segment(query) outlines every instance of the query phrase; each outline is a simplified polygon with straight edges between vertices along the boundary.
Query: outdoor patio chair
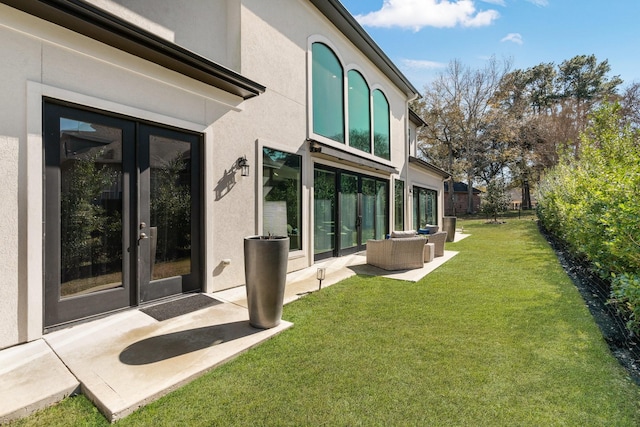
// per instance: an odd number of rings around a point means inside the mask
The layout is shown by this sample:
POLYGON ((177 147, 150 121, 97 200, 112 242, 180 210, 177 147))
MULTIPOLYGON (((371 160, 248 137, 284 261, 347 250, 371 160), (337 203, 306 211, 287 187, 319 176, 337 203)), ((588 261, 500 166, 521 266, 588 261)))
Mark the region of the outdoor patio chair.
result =
POLYGON ((421 237, 414 237, 410 238, 394 238, 383 240, 367 240, 366 259, 368 264, 387 270, 402 270, 420 268, 424 267, 424 261, 425 239, 421 237))
POLYGON ((434 257, 440 257, 444 255, 444 249, 445 243, 447 236, 447 231, 443 231, 432 234, 426 235, 425 236, 428 242, 434 244, 434 257))

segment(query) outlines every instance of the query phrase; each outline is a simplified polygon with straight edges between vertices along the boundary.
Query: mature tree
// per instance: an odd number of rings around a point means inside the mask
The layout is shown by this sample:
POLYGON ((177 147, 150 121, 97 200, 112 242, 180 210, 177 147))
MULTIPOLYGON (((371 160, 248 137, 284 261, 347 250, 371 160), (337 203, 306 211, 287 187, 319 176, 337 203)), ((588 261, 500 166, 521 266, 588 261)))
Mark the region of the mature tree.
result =
MULTIPOLYGON (((491 148, 495 142, 491 137, 492 110, 491 106, 493 97, 504 75, 508 73, 511 67, 511 61, 499 62, 493 57, 482 70, 474 70, 461 64, 458 60, 452 61, 444 72, 440 73, 435 80, 425 87, 424 97, 412 107, 420 114, 428 125, 421 131, 419 148, 423 156, 436 165, 451 172, 454 178, 466 181, 471 193, 474 180, 481 176, 480 171, 487 165, 487 159, 482 154, 486 148, 491 148)), ((472 194, 469 194, 468 212, 473 212, 472 194)), ((500 149, 495 147, 494 153, 500 149)))
POLYGON ((557 74, 553 63, 542 63, 525 71, 527 84, 529 93, 530 103, 534 113, 539 115, 550 113, 557 99, 557 96, 554 88, 554 84, 557 74))
MULTIPOLYGON (((529 207, 528 183, 537 182, 545 170, 558 164, 559 152, 567 152, 578 158, 580 154, 580 134, 588 123, 588 114, 601 103, 615 97, 617 88, 622 82, 618 76, 608 77, 610 67, 607 61, 598 62, 595 56, 579 55, 556 66, 552 63, 542 63, 526 70, 511 70, 511 61, 498 62, 493 57, 483 69, 473 70, 453 60, 444 72, 440 73, 434 81, 425 87, 424 97, 411 107, 429 124, 418 134, 420 154, 429 161, 451 172, 455 179, 466 181, 471 192, 474 181, 482 181, 487 185, 497 176, 507 176, 513 184, 522 186, 524 208, 529 207)), ((624 94, 621 100, 627 120, 636 126, 640 125, 640 86, 632 85, 624 94)))
POLYGON ((630 125, 631 127, 636 129, 640 128, 640 83, 636 82, 624 89, 620 101, 621 109, 621 113, 626 123, 630 125))
POLYGON ((610 100, 616 93, 617 87, 623 82, 618 75, 608 79, 607 74, 612 70, 607 60, 598 63, 595 55, 578 55, 571 59, 563 62, 558 67, 559 71, 557 82, 558 97, 561 101, 562 110, 566 117, 572 119, 576 135, 572 139, 576 155, 579 155, 579 134, 587 127, 587 116, 599 102, 610 100))

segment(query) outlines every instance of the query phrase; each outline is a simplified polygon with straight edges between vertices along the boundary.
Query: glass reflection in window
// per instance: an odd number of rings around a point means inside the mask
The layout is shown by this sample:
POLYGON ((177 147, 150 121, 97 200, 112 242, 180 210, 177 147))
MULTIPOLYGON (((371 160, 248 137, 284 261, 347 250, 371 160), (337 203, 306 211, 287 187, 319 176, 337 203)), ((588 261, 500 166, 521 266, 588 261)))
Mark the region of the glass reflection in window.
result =
POLYGON ((263 235, 288 236, 290 239, 290 250, 302 250, 301 232, 302 210, 301 156, 264 147, 263 152, 263 235))
POLYGON ((351 69, 348 73, 348 100, 349 122, 349 145, 370 154, 371 150, 371 131, 370 108, 370 96, 369 87, 360 73, 351 69))
POLYGON ((312 46, 312 75, 313 119, 313 132, 341 143, 345 143, 344 130, 344 104, 343 81, 343 68, 334 53, 325 44, 315 42, 312 46))

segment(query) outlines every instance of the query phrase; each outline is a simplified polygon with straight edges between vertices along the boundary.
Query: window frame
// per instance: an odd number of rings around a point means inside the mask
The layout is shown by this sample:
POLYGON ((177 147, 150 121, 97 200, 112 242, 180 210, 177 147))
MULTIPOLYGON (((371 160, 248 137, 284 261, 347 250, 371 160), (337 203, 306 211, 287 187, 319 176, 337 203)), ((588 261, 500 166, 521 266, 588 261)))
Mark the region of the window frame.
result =
MULTIPOLYGON (((304 182, 305 178, 304 174, 306 169, 305 164, 306 160, 303 152, 299 151, 292 151, 290 147, 286 147, 281 144, 258 140, 258 156, 257 169, 261 172, 257 172, 262 180, 265 168, 264 161, 264 150, 267 149, 284 153, 288 155, 293 155, 299 157, 299 165, 298 202, 299 230, 298 228, 299 244, 298 248, 289 250, 289 255, 296 254, 306 253, 306 247, 308 243, 308 232, 305 228, 309 222, 305 219, 308 214, 308 209, 305 202, 305 189, 304 182)), ((260 235, 264 234, 264 216, 265 212, 264 205, 265 199, 264 188, 264 184, 258 184, 258 196, 256 200, 258 207, 258 219, 257 230, 260 235)))
MULTIPOLYGON (((413 185, 413 225, 417 231, 421 227, 419 222, 421 210, 420 202, 420 193, 424 193, 426 197, 430 193, 434 195, 433 200, 434 204, 432 213, 434 221, 429 225, 440 225, 438 215, 438 190, 432 188, 422 187, 418 185, 413 185)), ((426 214, 425 217, 427 221, 429 217, 428 208, 426 204, 424 208, 426 214)))
POLYGON ((402 232, 405 228, 405 211, 406 207, 405 192, 405 181, 400 179, 394 179, 394 229, 402 232), (402 214, 398 215, 398 206, 400 206, 401 213, 402 214), (400 201, 400 205, 398 205, 398 198, 399 194, 401 198, 400 201), (398 184, 401 184, 401 188, 399 192, 398 184), (400 226, 400 228, 397 227, 400 226))
POLYGON ((385 88, 377 83, 373 85, 362 69, 356 63, 347 65, 336 46, 323 36, 316 35, 308 38, 307 63, 308 63, 307 76, 308 111, 307 116, 308 120, 307 133, 309 139, 316 140, 361 157, 392 165, 392 122, 391 105, 385 88), (332 52, 339 62, 343 70, 343 91, 342 106, 344 129, 344 141, 340 142, 316 132, 314 120, 314 96, 313 77, 314 73, 313 66, 313 46, 317 43, 322 44, 332 52), (348 76, 350 71, 355 71, 361 75, 369 90, 370 152, 364 151, 351 145, 349 135, 350 131, 349 116, 349 81, 348 76), (386 119, 388 140, 388 155, 379 156, 375 152, 375 141, 374 134, 375 124, 373 95, 375 91, 379 91, 386 101, 387 113, 386 119))
MULTIPOLYGON (((348 89, 347 100, 347 129, 348 129, 346 141, 348 146, 366 153, 369 154, 373 154, 372 143, 372 127, 373 123, 372 110, 372 102, 371 89, 364 75, 358 70, 358 69, 352 68, 347 70, 347 79, 346 84, 348 89), (352 118, 355 118, 352 108, 356 102, 363 102, 360 100, 352 99, 352 90, 353 88, 351 78, 352 75, 357 75, 366 89, 366 108, 361 108, 357 110, 366 110, 367 128, 366 130, 368 143, 366 149, 354 145, 352 139, 352 132, 358 130, 353 128, 352 118)), ((353 95, 358 95, 355 91, 353 95)))
MULTIPOLYGON (((347 73, 343 64, 333 48, 323 42, 315 42, 311 44, 311 91, 310 103, 312 112, 311 117, 311 128, 313 133, 329 140, 335 143, 347 145, 348 138, 346 131, 348 126, 347 121, 347 102, 345 94, 345 82, 347 73), (325 49, 332 55, 340 69, 340 89, 339 93, 328 92, 326 89, 320 92, 325 94, 320 100, 316 95, 316 76, 323 70, 318 70, 316 66, 316 53, 314 49, 316 45, 321 46, 325 49), (327 102, 330 97, 336 97, 340 96, 340 104, 339 109, 341 113, 341 117, 340 130, 338 134, 340 137, 336 139, 324 133, 319 133, 325 130, 320 128, 318 119, 323 112, 328 111, 333 111, 337 106, 320 104, 321 100, 327 102)), ((327 87, 332 85, 326 84, 327 87)), ((326 83, 324 79, 322 83, 326 83)))
POLYGON ((391 160, 391 123, 390 104, 388 99, 384 92, 379 88, 375 88, 371 92, 372 122, 373 155, 379 158, 387 160, 391 160), (386 135, 382 135, 386 137, 386 145, 385 143, 386 156, 380 155, 378 153, 378 143, 376 142, 377 134, 377 125, 381 121, 376 120, 378 108, 376 101, 376 94, 380 94, 381 98, 377 99, 384 101, 386 123, 385 123, 379 127, 385 126, 386 135))

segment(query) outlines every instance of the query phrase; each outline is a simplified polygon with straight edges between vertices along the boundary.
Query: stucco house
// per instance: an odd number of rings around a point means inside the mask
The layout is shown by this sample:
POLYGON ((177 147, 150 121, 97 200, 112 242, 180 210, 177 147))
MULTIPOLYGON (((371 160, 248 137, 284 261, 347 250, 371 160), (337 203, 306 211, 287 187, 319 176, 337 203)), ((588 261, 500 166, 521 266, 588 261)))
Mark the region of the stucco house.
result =
POLYGON ((244 285, 243 236, 259 234, 286 234, 291 237, 288 268, 292 272, 312 265, 318 260, 364 250, 368 239, 381 238, 392 229, 409 229, 425 223, 440 223, 444 213, 443 182, 449 175, 416 157, 415 136, 420 120, 412 115, 407 104, 420 95, 416 89, 337 0, 197 0, 182 2, 163 0, 0 0, 0 90, 0 157, 2 213, 0 227, 0 349, 36 340, 48 332, 83 320, 189 292, 210 292, 244 285))

